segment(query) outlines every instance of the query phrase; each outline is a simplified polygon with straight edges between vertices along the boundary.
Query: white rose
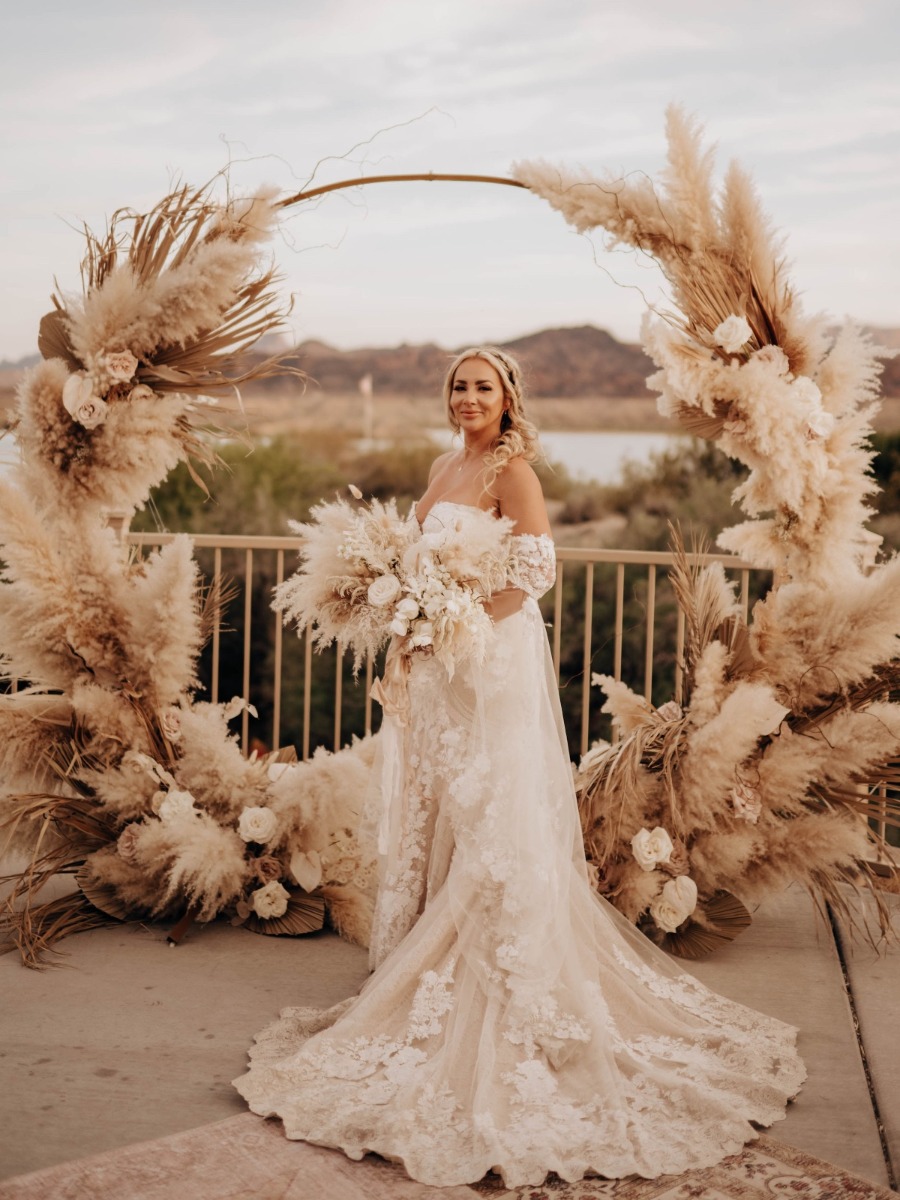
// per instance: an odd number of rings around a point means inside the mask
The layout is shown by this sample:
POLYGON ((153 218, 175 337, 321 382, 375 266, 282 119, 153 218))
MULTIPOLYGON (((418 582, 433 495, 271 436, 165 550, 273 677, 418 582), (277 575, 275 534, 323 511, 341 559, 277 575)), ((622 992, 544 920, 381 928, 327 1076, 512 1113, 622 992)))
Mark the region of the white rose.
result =
POLYGON ((129 750, 123 755, 120 765, 120 770, 129 772, 137 776, 148 775, 153 775, 155 763, 149 756, 139 751, 129 750))
POLYGON ((735 314, 732 314, 717 326, 713 333, 713 337, 717 345, 729 353, 734 353, 740 350, 752 336, 752 330, 746 319, 735 314))
POLYGON ((374 607, 386 607, 392 604, 402 590, 398 578, 388 573, 375 579, 369 586, 367 593, 368 602, 374 607))
POLYGON ((105 421, 108 409, 106 403, 94 393, 94 384, 92 378, 81 371, 69 376, 64 384, 62 398, 63 405, 73 420, 92 430, 105 421))
POLYGON ((108 352, 103 358, 102 362, 111 380, 118 382, 127 382, 132 379, 139 365, 137 358, 128 350, 108 352))
POLYGON ((419 606, 417 602, 410 597, 404 597, 397 605, 395 610, 397 614, 409 620, 416 618, 419 614, 419 606))
POLYGON ((160 712, 160 723, 163 733, 169 741, 178 741, 181 737, 181 714, 179 709, 175 707, 169 707, 160 712))
POLYGON ((196 811, 194 805, 194 798, 190 792, 179 790, 170 790, 160 802, 157 812, 161 820, 167 821, 175 817, 187 814, 196 811))
POLYGON ((658 863, 668 862, 674 847, 671 838, 664 828, 658 826, 652 830, 643 827, 631 840, 631 844, 634 857, 642 869, 646 871, 652 871, 658 863))
MULTIPOLYGON (((269 919, 281 916, 287 911, 290 894, 279 882, 273 881, 254 891, 250 897, 250 904, 255 913, 262 919, 269 919)), ((245 809, 244 811, 254 811, 245 809)))
POLYGON ((767 344, 755 351, 753 356, 755 360, 771 365, 777 375, 786 375, 789 370, 789 363, 787 357, 779 346, 772 344, 767 344))
POLYGON ((239 836, 246 842, 253 842, 259 844, 263 844, 269 841, 275 833, 277 826, 277 815, 269 808, 260 806, 244 807, 241 813, 238 825, 239 836))
POLYGON ((793 399, 800 405, 811 411, 821 409, 822 398, 821 391, 814 381, 807 376, 799 375, 791 382, 790 387, 793 399))
POLYGON ((835 419, 832 414, 821 409, 807 414, 807 439, 812 440, 827 437, 834 430, 835 419))
POLYGON ((686 874, 669 880, 664 886, 660 895, 650 904, 650 913, 659 928, 666 932, 674 932, 696 909, 698 894, 696 884, 686 874))

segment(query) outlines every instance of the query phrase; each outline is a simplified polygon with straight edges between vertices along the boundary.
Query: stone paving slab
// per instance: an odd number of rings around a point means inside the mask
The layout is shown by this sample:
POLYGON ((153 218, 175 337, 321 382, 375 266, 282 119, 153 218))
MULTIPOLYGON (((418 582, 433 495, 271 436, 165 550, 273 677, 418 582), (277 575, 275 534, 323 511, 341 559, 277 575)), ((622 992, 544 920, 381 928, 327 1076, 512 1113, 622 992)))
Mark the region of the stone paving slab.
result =
MULTIPOLYGON (((839 943, 849 979, 878 1109, 893 1170, 895 1185, 900 1179, 900 1021, 900 945, 897 941, 878 953, 857 935, 853 938, 846 922, 838 919, 839 943)), ((891 895, 884 898, 893 912, 894 927, 900 935, 900 896, 891 895)), ((862 902, 862 913, 874 927, 874 905, 870 899, 862 902)))
MULTIPOLYGON (((807 1064, 808 1078, 796 1101, 789 1106, 785 1120, 772 1127, 772 1136, 884 1186, 889 1179, 847 998, 841 965, 830 927, 818 917, 808 894, 794 886, 754 914, 753 924, 727 947, 707 959, 689 965, 692 972, 712 989, 795 1026, 800 1030, 798 1045, 807 1064)), ((900 949, 895 962, 900 969, 900 949)))
MULTIPOLYGON (((300 939, 266 938, 221 923, 192 930, 183 945, 169 949, 160 930, 140 926, 112 927, 76 936, 66 943, 66 967, 42 972, 25 971, 13 954, 0 958, 0 985, 4 1018, 0 1044, 0 1115, 5 1135, 0 1153, 0 1177, 31 1171, 57 1163, 204 1125, 246 1111, 229 1081, 244 1069, 251 1036, 288 1005, 326 1006, 356 992, 367 976, 367 953, 327 933, 300 939)), ((887 1176, 831 931, 815 923, 810 901, 799 890, 776 899, 755 915, 753 925, 732 945, 706 961, 685 965, 714 989, 802 1028, 800 1046, 811 1076, 786 1118, 771 1130, 776 1138, 883 1185, 887 1176)))
POLYGON ((162 929, 139 926, 109 927, 77 935, 63 944, 65 966, 40 972, 23 969, 14 953, 0 957, 0 989, 3 1017, 0 1044, 0 1178, 144 1140, 150 1140, 246 1112, 245 1104, 229 1082, 246 1068, 246 1053, 254 1034, 289 1005, 325 1007, 357 992, 368 974, 367 952, 327 932, 298 939, 261 936, 221 923, 193 928, 179 947, 168 947, 162 929))

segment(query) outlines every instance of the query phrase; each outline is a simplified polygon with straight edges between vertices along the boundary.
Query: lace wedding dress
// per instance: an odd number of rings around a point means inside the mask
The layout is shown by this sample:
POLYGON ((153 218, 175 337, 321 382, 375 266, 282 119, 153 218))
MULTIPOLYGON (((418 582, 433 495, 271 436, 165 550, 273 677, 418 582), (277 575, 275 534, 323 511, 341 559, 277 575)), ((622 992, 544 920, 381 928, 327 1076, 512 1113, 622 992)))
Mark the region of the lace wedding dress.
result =
MULTIPOLYGON (((555 572, 550 538, 515 538, 526 601, 519 612, 497 623, 487 662, 459 664, 451 680, 438 659, 414 656, 408 680, 409 714, 405 725, 387 715, 381 736, 382 873, 371 947, 373 973, 358 997, 325 1013, 292 1008, 258 1037, 249 1072, 235 1084, 257 1114, 281 1117, 287 1137, 340 1148, 353 1159, 371 1151, 402 1163, 410 1176, 432 1186, 472 1183, 494 1168, 509 1187, 541 1183, 550 1170, 571 1181, 586 1175, 655 1177, 715 1163, 757 1135, 753 1125, 776 1122, 805 1077, 792 1028, 710 992, 648 941, 589 886, 557 691, 545 631, 535 597, 551 586, 555 572)), ((466 507, 440 501, 426 518, 425 531, 452 516, 465 518, 466 507)))

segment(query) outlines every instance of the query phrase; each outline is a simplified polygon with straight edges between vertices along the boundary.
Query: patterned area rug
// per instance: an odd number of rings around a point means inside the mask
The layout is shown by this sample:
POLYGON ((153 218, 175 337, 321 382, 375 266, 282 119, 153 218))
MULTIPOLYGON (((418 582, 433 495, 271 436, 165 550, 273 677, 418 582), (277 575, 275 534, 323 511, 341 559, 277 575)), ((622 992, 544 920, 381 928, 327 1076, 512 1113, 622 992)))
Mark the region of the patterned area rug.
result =
POLYGON ((280 1123, 245 1114, 172 1136, 64 1164, 0 1182, 0 1200, 294 1200, 446 1200, 616 1200, 897 1200, 897 1194, 851 1175, 830 1164, 765 1136, 712 1169, 651 1181, 633 1179, 620 1181, 586 1180, 574 1184, 552 1179, 540 1186, 506 1190, 499 1178, 488 1177, 477 1185, 435 1189, 409 1180, 401 1168, 370 1155, 361 1162, 351 1162, 342 1153, 284 1139, 280 1123))

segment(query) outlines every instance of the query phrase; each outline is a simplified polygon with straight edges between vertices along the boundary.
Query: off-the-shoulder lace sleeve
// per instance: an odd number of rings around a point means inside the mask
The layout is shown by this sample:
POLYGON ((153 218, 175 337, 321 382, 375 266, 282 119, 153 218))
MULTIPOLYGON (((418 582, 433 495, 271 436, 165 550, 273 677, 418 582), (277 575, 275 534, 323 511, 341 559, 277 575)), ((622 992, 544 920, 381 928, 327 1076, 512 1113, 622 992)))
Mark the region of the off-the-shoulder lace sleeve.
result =
POLYGON ((556 578, 556 563, 554 543, 549 535, 520 534, 512 537, 511 542, 516 561, 514 573, 514 584, 535 598, 542 596, 554 585, 556 578))

